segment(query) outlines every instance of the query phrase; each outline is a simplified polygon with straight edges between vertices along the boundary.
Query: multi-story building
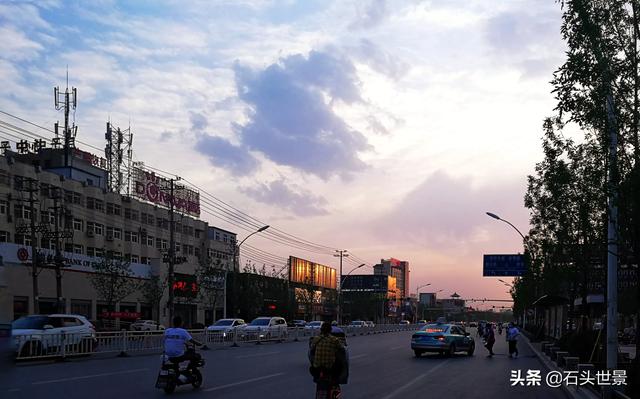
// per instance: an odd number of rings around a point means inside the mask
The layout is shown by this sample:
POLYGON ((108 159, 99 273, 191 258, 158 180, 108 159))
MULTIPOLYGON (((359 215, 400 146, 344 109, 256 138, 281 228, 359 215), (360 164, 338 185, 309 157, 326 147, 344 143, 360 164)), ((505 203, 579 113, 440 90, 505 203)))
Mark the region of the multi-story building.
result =
POLYGON ((390 321, 396 321, 400 315, 399 311, 401 303, 396 286, 396 278, 388 275, 366 275, 350 275, 344 279, 341 292, 344 310, 343 314, 346 320, 354 320, 358 319, 371 320, 375 320, 379 323, 390 321))
MULTIPOLYGON (((92 320, 100 319, 106 310, 104 299, 98 296, 88 277, 93 271, 90 265, 106 255, 130 262, 133 277, 143 281, 153 275, 159 275, 162 281, 166 278, 172 216, 168 208, 160 204, 137 199, 135 195, 123 195, 106 189, 107 174, 90 154, 74 149, 73 158, 62 163, 62 150, 49 149, 36 154, 18 154, 8 151, 0 159, 0 291, 0 318, 11 319, 35 312, 37 300, 38 313, 49 313, 58 310, 85 315, 92 320), (57 248, 63 255, 62 298, 56 298, 56 274, 53 260, 57 248), (38 290, 34 299, 32 267, 32 243, 40 254, 37 278, 38 290)), ((217 268, 232 270, 238 266, 234 259, 235 233, 211 226, 190 209, 181 209, 181 199, 176 196, 174 200, 173 225, 176 260, 176 281, 180 282, 180 276, 192 281, 198 265, 212 265, 217 268)), ((132 317, 158 319, 165 324, 169 322, 166 304, 169 292, 165 290, 160 313, 149 304, 140 291, 134 292, 116 304, 116 312, 127 313, 132 317)), ((188 324, 208 322, 215 318, 215 312, 221 313, 222 300, 215 309, 208 309, 193 295, 181 295, 175 288, 175 313, 182 315, 188 324)), ((163 198, 157 187, 146 194, 163 198)))
POLYGON ((409 288, 409 262, 392 258, 385 260, 383 258, 379 264, 374 265, 374 274, 379 275, 386 275, 395 277, 396 281, 396 285, 398 292, 398 298, 408 298, 410 293, 409 288))

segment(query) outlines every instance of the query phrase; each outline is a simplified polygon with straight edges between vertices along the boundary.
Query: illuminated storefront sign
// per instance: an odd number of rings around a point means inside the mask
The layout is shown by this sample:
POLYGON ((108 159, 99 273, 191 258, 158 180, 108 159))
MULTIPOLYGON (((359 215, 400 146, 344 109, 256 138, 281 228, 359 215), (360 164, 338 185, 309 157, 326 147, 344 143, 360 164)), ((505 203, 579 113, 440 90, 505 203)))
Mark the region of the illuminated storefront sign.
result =
POLYGON ((179 297, 194 298, 198 295, 198 286, 196 278, 194 275, 189 275, 185 274, 175 273, 175 276, 172 288, 175 296, 179 297))
POLYGON ((334 289, 337 287, 337 274, 336 269, 306 260, 290 256, 289 261, 289 266, 290 270, 289 275, 290 281, 299 283, 308 284, 319 287, 334 289))
POLYGON ((133 186, 133 195, 141 200, 168 207, 170 207, 172 202, 176 211, 186 213, 196 217, 200 215, 200 210, 199 193, 182 186, 174 185, 174 195, 172 196, 170 191, 170 180, 155 175, 155 173, 146 171, 140 168, 132 168, 133 186))

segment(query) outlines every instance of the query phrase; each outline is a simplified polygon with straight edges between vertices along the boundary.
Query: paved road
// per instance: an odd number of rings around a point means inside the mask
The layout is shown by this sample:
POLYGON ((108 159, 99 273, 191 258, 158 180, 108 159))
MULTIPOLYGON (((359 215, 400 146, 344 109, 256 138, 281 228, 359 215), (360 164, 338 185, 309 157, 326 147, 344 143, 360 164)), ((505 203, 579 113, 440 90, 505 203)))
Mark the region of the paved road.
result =
MULTIPOLYGON (((488 358, 478 339, 476 354, 472 357, 461 354, 448 358, 430 354, 416 359, 409 347, 410 331, 349 338, 351 373, 349 384, 343 387, 343 398, 383 399, 424 397, 445 398, 486 398, 491 397, 546 398, 566 398, 562 390, 545 387, 511 387, 509 381, 511 370, 544 369, 542 364, 525 345, 521 345, 521 358, 509 359, 503 336, 499 336, 495 347, 496 357, 488 358)), ((159 398, 165 396, 164 392, 154 389, 154 384, 159 365, 159 355, 140 355, 127 358, 88 359, 57 363, 20 365, 0 374, 0 396, 4 399, 58 398, 73 399, 159 398)), ((179 398, 306 398, 313 397, 314 386, 308 373, 308 362, 306 358, 306 342, 294 343, 273 343, 203 351, 207 364, 203 370, 204 384, 200 391, 194 391, 189 387, 179 387, 174 395, 179 398)))

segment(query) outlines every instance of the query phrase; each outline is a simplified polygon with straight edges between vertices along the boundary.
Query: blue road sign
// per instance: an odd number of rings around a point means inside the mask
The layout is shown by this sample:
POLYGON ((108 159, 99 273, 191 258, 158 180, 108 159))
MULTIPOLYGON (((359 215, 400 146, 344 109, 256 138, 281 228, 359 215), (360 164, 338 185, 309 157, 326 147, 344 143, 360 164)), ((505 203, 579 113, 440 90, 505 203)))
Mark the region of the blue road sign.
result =
POLYGON ((524 275, 526 268, 526 263, 523 255, 519 254, 485 254, 483 258, 483 276, 490 277, 516 277, 524 275))

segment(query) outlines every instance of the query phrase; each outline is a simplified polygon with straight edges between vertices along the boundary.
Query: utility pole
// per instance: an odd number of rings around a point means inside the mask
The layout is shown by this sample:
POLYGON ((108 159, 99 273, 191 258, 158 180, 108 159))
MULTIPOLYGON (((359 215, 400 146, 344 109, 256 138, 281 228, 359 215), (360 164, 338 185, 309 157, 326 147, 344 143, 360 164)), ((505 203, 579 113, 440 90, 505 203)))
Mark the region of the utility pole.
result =
POLYGON ((332 256, 340 258, 340 268, 339 273, 340 277, 338 291, 338 308, 337 321, 340 326, 342 322, 342 292, 343 270, 343 258, 349 256, 348 251, 346 250, 335 250, 336 254, 332 256))
MULTIPOLYGON (((36 233, 37 232, 35 216, 35 203, 38 201, 35 197, 35 193, 39 192, 39 188, 36 179, 24 177, 20 181, 21 187, 20 191, 29 193, 28 203, 29 201, 30 222, 29 226, 24 225, 16 226, 16 234, 20 234, 24 236, 29 234, 31 242, 31 257, 32 269, 31 273, 32 277, 33 305, 33 314, 39 314, 39 293, 38 280, 39 258, 36 233)), ((24 214, 24 209, 21 207, 22 211, 21 218, 24 214)))
POLYGON ((169 317, 170 323, 173 323, 174 311, 174 290, 173 292, 174 278, 175 246, 174 231, 174 180, 173 177, 170 181, 170 197, 169 201, 170 205, 169 215, 170 221, 169 225, 170 235, 170 239, 168 255, 169 267, 168 272, 169 300, 168 298, 169 317))
POLYGON ((53 236, 52 234, 47 235, 55 240, 55 248, 54 263, 56 282, 57 312, 61 313, 65 313, 65 307, 63 302, 62 287, 62 268, 64 265, 64 259, 61 250, 61 236, 67 232, 61 233, 59 230, 60 221, 61 217, 59 201, 61 197, 61 189, 56 187, 52 191, 50 196, 54 203, 53 207, 55 224, 53 236))

